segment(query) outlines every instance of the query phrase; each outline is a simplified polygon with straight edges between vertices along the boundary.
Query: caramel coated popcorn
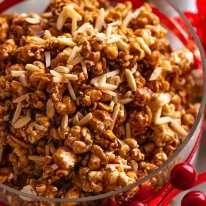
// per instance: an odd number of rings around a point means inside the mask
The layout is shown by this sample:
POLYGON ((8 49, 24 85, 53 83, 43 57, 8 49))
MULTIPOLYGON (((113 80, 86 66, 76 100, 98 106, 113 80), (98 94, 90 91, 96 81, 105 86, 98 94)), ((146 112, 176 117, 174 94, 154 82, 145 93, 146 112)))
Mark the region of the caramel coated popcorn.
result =
MULTIPOLYGON (((107 192, 129 185, 144 177, 164 163, 174 152, 188 135, 196 117, 198 105, 198 87, 193 76, 194 63, 193 54, 187 49, 173 51, 167 38, 167 31, 161 26, 159 18, 152 11, 148 3, 134 11, 130 2, 113 4, 109 1, 91 0, 53 0, 46 12, 39 14, 1 15, 0 20, 0 131, 0 182, 23 191, 29 190, 32 194, 55 198, 75 198, 107 192)), ((62 206, 72 206, 76 203, 62 203, 62 206)))

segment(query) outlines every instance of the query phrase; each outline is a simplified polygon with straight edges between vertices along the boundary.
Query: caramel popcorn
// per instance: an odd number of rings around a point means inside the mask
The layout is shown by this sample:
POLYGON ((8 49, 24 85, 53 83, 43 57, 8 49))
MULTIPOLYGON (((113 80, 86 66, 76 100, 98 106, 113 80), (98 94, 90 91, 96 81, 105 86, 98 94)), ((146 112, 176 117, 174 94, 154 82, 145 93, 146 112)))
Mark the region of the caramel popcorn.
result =
MULTIPOLYGON (((6 15, 1 15, 0 20, 0 129, 0 182, 31 194, 54 198, 76 198, 103 193, 127 186, 139 180, 163 164, 175 151, 189 133, 195 121, 198 105, 198 88, 194 75, 194 60, 193 55, 188 49, 173 51, 167 38, 167 31, 160 25, 160 20, 152 11, 151 7, 147 3, 134 11, 130 2, 113 4, 107 0, 53 0, 46 12, 40 14, 6 15)), ((74 206, 80 203, 64 202, 61 206, 74 206)))

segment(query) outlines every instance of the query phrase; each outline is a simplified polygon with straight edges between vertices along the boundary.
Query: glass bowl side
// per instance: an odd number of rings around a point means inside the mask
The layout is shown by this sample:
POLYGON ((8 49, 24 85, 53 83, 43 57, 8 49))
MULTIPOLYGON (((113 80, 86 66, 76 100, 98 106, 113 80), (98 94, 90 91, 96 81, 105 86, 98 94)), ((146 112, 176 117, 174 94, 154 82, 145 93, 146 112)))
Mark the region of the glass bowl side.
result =
POLYGON ((204 52, 200 41, 191 25, 178 8, 175 7, 170 1, 166 0, 150 0, 151 3, 160 16, 163 25, 167 27, 169 31, 168 35, 171 42, 175 49, 186 47, 193 50, 193 51, 199 58, 199 62, 198 69, 202 75, 202 99, 197 118, 193 127, 188 137, 182 144, 174 154, 162 166, 155 170, 150 174, 146 177, 141 179, 137 182, 133 184, 115 191, 110 192, 94 196, 91 196, 73 199, 60 199, 58 198, 54 199, 50 199, 45 197, 41 197, 35 196, 31 194, 26 194, 2 184, 0 184, 0 197, 6 202, 10 205, 21 206, 19 205, 31 206, 29 205, 36 206, 40 205, 51 206, 57 205, 66 206, 71 206, 80 203, 84 205, 99 205, 108 204, 107 198, 114 198, 114 197, 118 200, 122 201, 122 198, 127 198, 135 193, 140 195, 139 198, 143 199, 147 197, 141 197, 141 188, 144 192, 144 188, 151 188, 146 190, 150 193, 146 194, 151 196, 160 190, 168 181, 170 174, 171 169, 178 163, 186 160, 191 153, 197 141, 198 137, 201 133, 204 115, 204 111, 206 99, 206 69, 205 65, 204 52), (183 21, 185 25, 185 29, 182 29, 182 25, 178 24, 173 17, 177 17, 183 21), (191 42, 190 37, 194 38, 191 42))

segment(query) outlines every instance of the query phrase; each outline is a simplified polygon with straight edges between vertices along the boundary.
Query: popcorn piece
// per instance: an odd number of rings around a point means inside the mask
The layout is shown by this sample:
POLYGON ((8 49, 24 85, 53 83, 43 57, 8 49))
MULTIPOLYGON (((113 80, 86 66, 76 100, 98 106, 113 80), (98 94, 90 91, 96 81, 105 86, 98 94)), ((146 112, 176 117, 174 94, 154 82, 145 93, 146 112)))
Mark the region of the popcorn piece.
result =
POLYGON ((54 158, 54 160, 58 166, 64 169, 70 169, 74 167, 76 163, 77 160, 75 154, 65 147, 61 147, 57 149, 53 156, 54 158))

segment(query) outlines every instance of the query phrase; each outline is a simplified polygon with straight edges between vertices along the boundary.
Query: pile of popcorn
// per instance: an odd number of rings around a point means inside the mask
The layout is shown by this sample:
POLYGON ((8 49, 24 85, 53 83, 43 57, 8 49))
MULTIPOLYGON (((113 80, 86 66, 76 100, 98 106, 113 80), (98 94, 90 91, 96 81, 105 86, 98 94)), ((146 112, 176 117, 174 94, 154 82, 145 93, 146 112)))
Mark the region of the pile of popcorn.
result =
POLYGON ((159 18, 152 11, 151 7, 147 4, 134 11, 130 2, 114 4, 106 0, 54 0, 45 12, 40 14, 33 13, 27 14, 1 14, 0 19, 0 169, 0 182, 27 193, 54 198, 75 198, 107 192, 124 187, 146 176, 165 162, 174 152, 188 135, 195 120, 199 105, 199 87, 195 80, 193 54, 187 49, 173 51, 167 38, 167 30, 161 26, 159 18))

